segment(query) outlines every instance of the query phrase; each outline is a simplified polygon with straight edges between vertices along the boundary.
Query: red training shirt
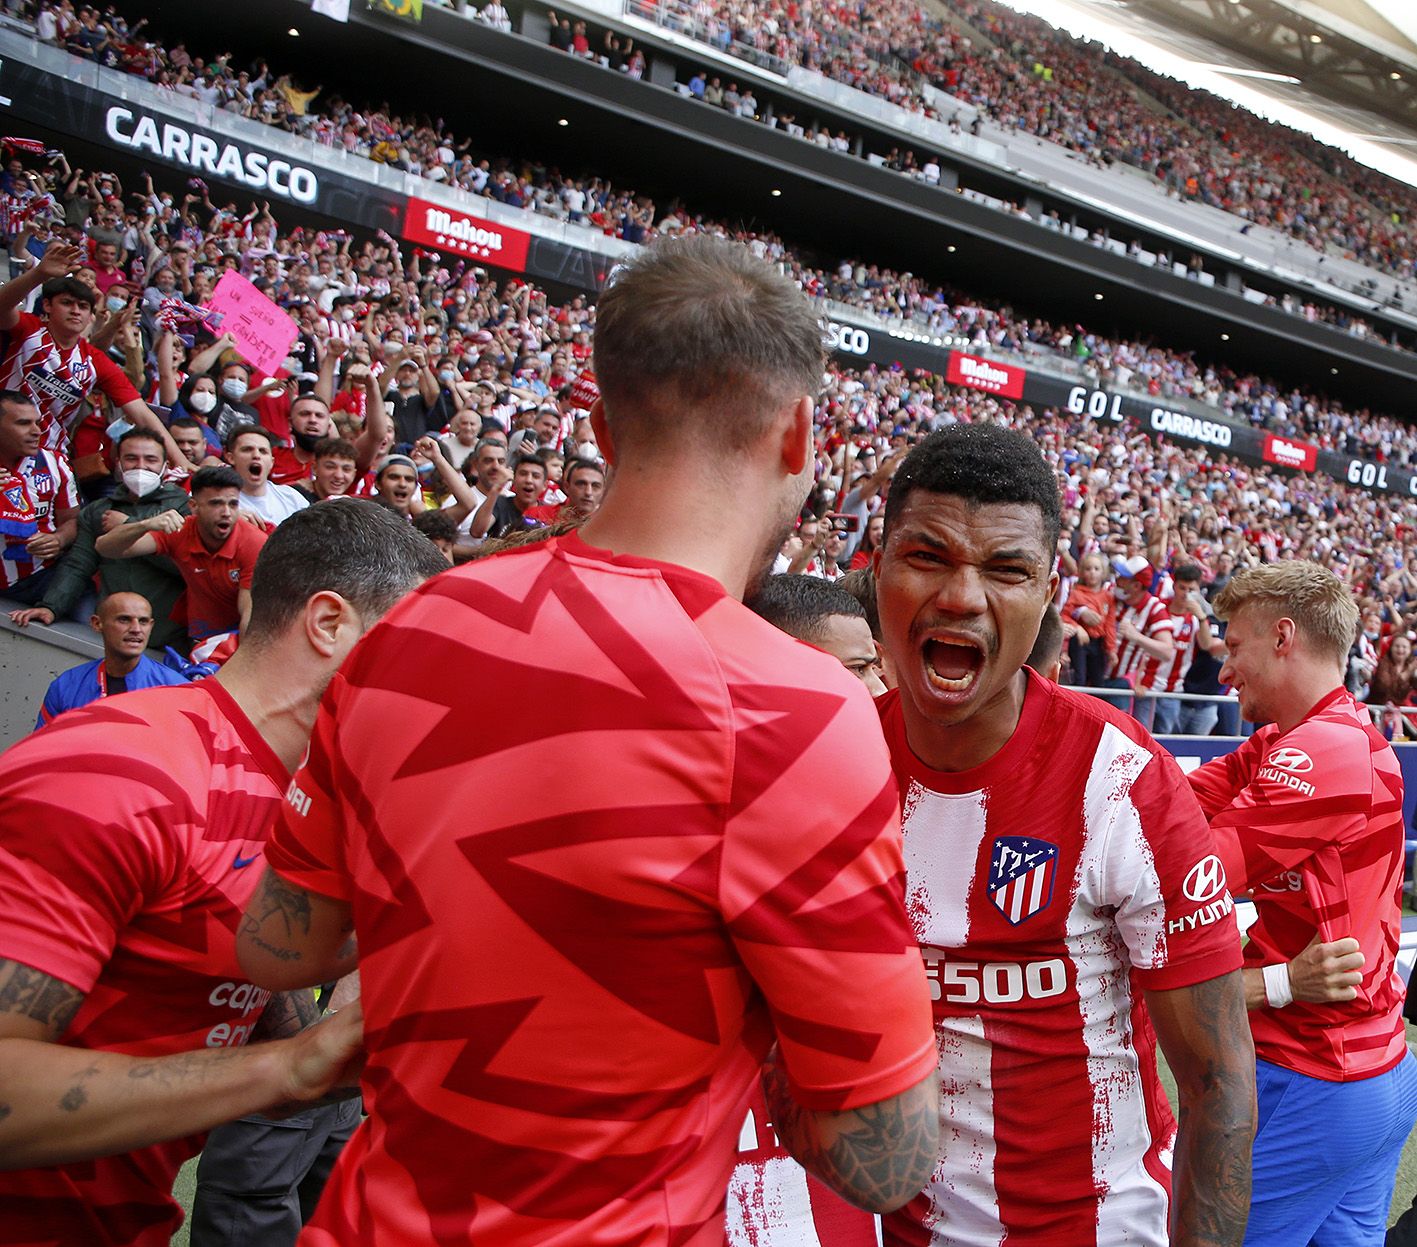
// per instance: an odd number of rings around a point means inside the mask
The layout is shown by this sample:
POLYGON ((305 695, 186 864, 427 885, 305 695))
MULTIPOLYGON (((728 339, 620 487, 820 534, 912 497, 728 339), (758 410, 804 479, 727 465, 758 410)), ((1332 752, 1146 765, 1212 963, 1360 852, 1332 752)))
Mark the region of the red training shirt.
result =
MULTIPOLYGON (((213 678, 199 683, 124 693, 76 709, 8 749, 0 760, 0 958, 17 961, 76 987, 87 997, 61 1041, 70 1047, 153 1056, 245 1043, 270 994, 245 980, 235 956, 235 931, 263 870, 262 847, 289 777, 276 756, 222 686, 213 678)), ((0 1174, 0 1242, 9 1247, 53 1247, 55 1243, 103 1247, 166 1247, 183 1217, 170 1192, 180 1164, 201 1150, 200 1135, 108 1158, 0 1174)))
POLYGON ((1401 926, 1400 898, 1404 866, 1403 780, 1396 755, 1367 714, 1342 687, 1323 698, 1296 727, 1281 735, 1273 723, 1259 729, 1236 750, 1193 771, 1188 778, 1211 822, 1219 853, 1233 887, 1251 891, 1258 917, 1246 934, 1245 965, 1255 967, 1292 960, 1319 934, 1324 943, 1351 936, 1359 941, 1365 960, 1357 999, 1328 1005, 1294 1002, 1279 1011, 1266 1006, 1249 1012, 1257 1056, 1316 1079, 1346 1081, 1376 1076, 1396 1066, 1407 1052, 1401 1011, 1405 988, 1395 966, 1401 926))
POLYGON ((364 639, 331 686, 269 853, 271 864, 294 883, 353 905, 366 1024, 365 1122, 342 1154, 303 1244, 355 1243, 593 1246, 647 1241, 722 1247, 725 1194, 751 1088, 774 1036, 803 1106, 844 1111, 903 1093, 936 1065, 923 976, 902 905, 898 805, 884 745, 864 689, 835 661, 768 626, 701 573, 595 549, 571 534, 441 575, 410 596, 364 639))

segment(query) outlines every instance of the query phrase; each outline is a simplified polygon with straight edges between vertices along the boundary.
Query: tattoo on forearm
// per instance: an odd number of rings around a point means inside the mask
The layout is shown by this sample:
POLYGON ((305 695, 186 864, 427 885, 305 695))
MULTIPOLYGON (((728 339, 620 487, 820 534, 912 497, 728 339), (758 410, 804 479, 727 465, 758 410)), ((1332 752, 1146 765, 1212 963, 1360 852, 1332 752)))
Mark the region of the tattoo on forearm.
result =
POLYGON ((827 1140, 812 1113, 801 1108, 792 1097, 784 1071, 772 1057, 763 1071, 763 1085, 775 1129, 784 1145, 801 1164, 850 1201, 870 1210, 888 1210, 899 1206, 920 1190, 926 1177, 937 1165, 939 1145, 939 1107, 937 1095, 889 1100, 855 1110, 855 1122, 827 1140))
POLYGON ((1252 1145, 1255 1127, 1254 1064, 1241 979, 1229 974, 1193 987, 1195 1024, 1200 1028, 1201 1047, 1212 1054, 1200 1072, 1199 1093, 1182 1102, 1175 1159, 1176 1197, 1172 1242, 1187 1247, 1238 1247, 1242 1243, 1250 1206, 1252 1145))
POLYGON ((218 1066, 248 1058, 249 1054, 245 1047, 221 1047, 199 1049, 136 1063, 128 1069, 128 1078, 138 1080, 150 1079, 166 1084, 212 1073, 218 1066))
POLYGON ((7 1013, 30 1018, 48 1027, 51 1039, 61 1039, 85 999, 84 994, 69 984, 17 962, 0 959, 0 1014, 7 1013))
POLYGON ((240 933, 251 943, 278 960, 285 961, 299 961, 302 955, 299 951, 275 945, 260 936, 261 925, 255 918, 246 915, 241 922, 240 933))
POLYGON ((92 1065, 75 1074, 76 1082, 64 1093, 59 1102, 60 1109, 66 1112, 75 1112, 84 1107, 88 1099, 88 1095, 84 1085, 84 1080, 96 1076, 99 1072, 97 1065, 92 1065))

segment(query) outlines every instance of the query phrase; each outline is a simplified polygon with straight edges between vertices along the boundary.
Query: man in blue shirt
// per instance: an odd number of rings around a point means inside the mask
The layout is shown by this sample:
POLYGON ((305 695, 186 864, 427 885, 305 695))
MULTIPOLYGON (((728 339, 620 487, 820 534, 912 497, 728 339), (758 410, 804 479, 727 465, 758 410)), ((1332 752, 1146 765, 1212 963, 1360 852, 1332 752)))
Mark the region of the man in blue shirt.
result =
POLYGON ((143 596, 131 592, 117 592, 102 600, 89 623, 103 640, 104 657, 63 672, 52 681, 45 695, 35 728, 43 727, 63 712, 119 692, 168 685, 181 685, 187 682, 183 676, 148 657, 145 652, 154 622, 151 606, 143 596))

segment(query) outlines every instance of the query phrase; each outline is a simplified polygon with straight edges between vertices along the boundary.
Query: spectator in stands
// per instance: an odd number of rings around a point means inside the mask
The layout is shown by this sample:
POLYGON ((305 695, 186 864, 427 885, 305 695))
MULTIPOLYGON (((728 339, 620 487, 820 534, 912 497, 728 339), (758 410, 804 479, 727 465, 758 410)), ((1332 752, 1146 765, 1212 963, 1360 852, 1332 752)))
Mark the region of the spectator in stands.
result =
POLYGON ((1391 639, 1376 665, 1365 700, 1370 705, 1391 705, 1400 707, 1411 704, 1413 693, 1413 679, 1417 672, 1417 658, 1411 637, 1405 633, 1396 633, 1391 639))
POLYGON ((338 437, 327 437, 316 444, 313 453, 312 474, 310 479, 291 487, 306 495, 311 502, 322 501, 332 498, 348 497, 358 478, 357 451, 354 444, 338 437))
POLYGON ((438 510, 427 510, 412 519, 413 527, 431 541, 451 565, 454 561, 457 538, 457 525, 445 512, 438 510))
POLYGON ((469 532, 473 538, 489 537, 499 538, 519 528, 540 526, 538 521, 528 514, 538 503, 547 481, 546 466, 536 459, 528 457, 520 460, 511 476, 512 493, 504 495, 502 489, 508 479, 505 468, 490 467, 485 485, 479 477, 479 486, 484 492, 484 500, 473 517, 469 532))
POLYGON ((755 595, 745 601, 745 605, 780 630, 837 658, 844 667, 864 683, 873 697, 887 691, 880 677, 879 653, 864 610, 859 601, 844 589, 819 577, 803 574, 779 574, 768 577, 755 595))
POLYGON ((1099 688, 1108 676, 1116 651, 1116 596, 1111 583, 1105 581, 1106 560, 1100 552, 1085 554, 1079 562, 1079 578, 1069 590, 1063 611, 1073 683, 1083 687, 1099 688))
POLYGON ((394 366, 394 387, 384 396, 390 405, 394 428, 395 446, 406 452, 421 437, 430 432, 437 432, 447 423, 452 413, 435 375, 428 366, 427 352, 421 344, 404 349, 394 366))
POLYGON ((25 392, 0 389, 0 543, 0 593, 26 605, 39 603, 50 584, 57 561, 76 538, 79 499, 67 458, 42 447, 42 416, 25 392))
POLYGON ((86 504, 79 513, 75 540, 56 565, 38 605, 11 613, 11 619, 22 627, 33 621, 51 624, 57 619, 79 618, 91 594, 95 575, 102 595, 109 597, 122 593, 136 594, 148 602, 154 615, 153 645, 180 644, 187 634, 176 605, 185 585, 170 560, 157 555, 126 560, 104 559, 95 548, 98 536, 126 523, 145 520, 165 510, 186 517, 190 497, 180 486, 162 481, 164 454, 161 443, 146 429, 132 429, 119 438, 115 454, 117 484, 111 495, 86 504))
POLYGON ((0 332, 8 333, 8 346, 0 363, 0 387, 25 392, 41 412, 41 448, 60 454, 67 452, 66 434, 94 388, 105 394, 130 424, 146 428, 160 436, 170 461, 177 467, 184 461, 163 426, 119 368, 85 339, 94 319, 94 291, 70 275, 81 260, 77 247, 52 242, 36 266, 0 286, 0 332), (37 288, 40 292, 42 313, 39 318, 19 309, 37 288))
POLYGON ((410 519, 423 510, 417 464, 409 455, 395 453, 384 457, 375 478, 375 500, 382 503, 401 515, 410 519))
POLYGON ((95 548, 103 558, 134 558, 158 554, 168 556, 181 572, 187 591, 188 633, 194 645, 193 661, 203 661, 243 628, 250 614, 250 589, 257 559, 266 535, 237 517, 242 497, 242 481, 230 467, 200 468, 192 477, 191 502, 192 514, 186 517, 173 510, 160 510, 148 518, 119 525, 96 539, 95 548))
POLYGON ((1131 688, 1140 695, 1133 698, 1132 714, 1148 731, 1154 718, 1156 698, 1145 695, 1158 687, 1158 676, 1162 663, 1173 658, 1172 621, 1166 604, 1149 591, 1156 571, 1144 556, 1134 555, 1118 566, 1116 582, 1124 605, 1117 620, 1118 650, 1104 688, 1131 688))
POLYGON ((605 469, 595 460, 576 458, 565 468, 561 481, 566 501, 556 504, 541 504, 528 508, 524 514, 525 519, 548 525, 564 522, 582 522, 590 517, 600 506, 606 484, 605 469))
MULTIPOLYGON (((1184 564, 1177 567, 1173 578, 1174 592, 1169 604, 1172 621, 1172 657, 1163 658, 1155 676, 1154 687, 1159 691, 1173 692, 1184 691, 1184 683, 1197 653, 1202 651, 1223 658, 1224 644, 1212 631, 1209 622, 1209 609, 1201 592, 1202 572, 1197 564, 1184 564)), ((1168 735, 1178 731, 1183 703, 1176 698, 1159 698, 1155 706, 1153 730, 1156 735, 1168 735)))
POLYGON ((241 487, 241 507, 261 517, 271 527, 277 526, 285 519, 310 504, 304 494, 289 486, 272 483, 269 478, 275 461, 276 439, 270 431, 258 425, 236 425, 227 437, 225 458, 237 474, 241 487))
POLYGON ((105 598, 90 619, 90 625, 100 636, 104 650, 103 657, 70 669, 55 677, 45 694, 36 724, 36 730, 53 721, 59 714, 107 696, 143 688, 184 685, 188 682, 182 675, 147 656, 145 652, 153 629, 154 618, 150 604, 139 593, 119 592, 105 598))
POLYGON ((187 417, 173 419, 168 426, 170 434, 189 465, 190 470, 215 460, 200 421, 187 417))

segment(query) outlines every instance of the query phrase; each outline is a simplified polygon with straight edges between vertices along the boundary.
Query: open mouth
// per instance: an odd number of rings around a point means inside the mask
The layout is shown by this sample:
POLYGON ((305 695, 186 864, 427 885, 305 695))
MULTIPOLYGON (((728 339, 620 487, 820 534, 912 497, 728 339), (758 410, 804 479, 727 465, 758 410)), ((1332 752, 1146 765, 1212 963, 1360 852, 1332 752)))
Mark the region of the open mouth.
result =
POLYGON ((942 691, 955 693, 967 691, 973 684, 982 668, 985 656, 981 648, 973 642, 946 638, 928 638, 923 645, 925 668, 932 684, 942 691))

